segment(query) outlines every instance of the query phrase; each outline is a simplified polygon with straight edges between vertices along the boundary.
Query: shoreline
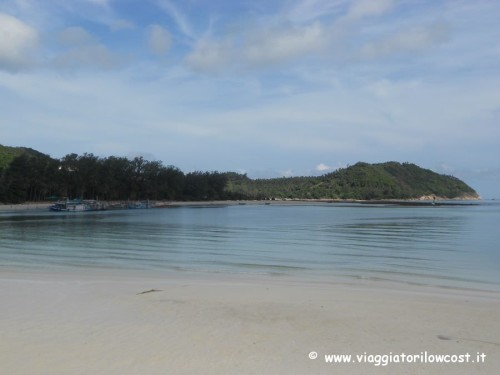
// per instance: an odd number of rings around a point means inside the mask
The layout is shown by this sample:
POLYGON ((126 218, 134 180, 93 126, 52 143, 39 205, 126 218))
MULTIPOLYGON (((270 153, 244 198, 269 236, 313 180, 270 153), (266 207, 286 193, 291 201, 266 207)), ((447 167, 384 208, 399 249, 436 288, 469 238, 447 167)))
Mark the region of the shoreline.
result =
POLYGON ((0 297, 3 307, 0 311, 0 359, 4 372, 20 374, 52 373, 133 374, 156 374, 160 373, 187 374, 199 373, 210 374, 329 374, 336 372, 358 374, 372 373, 379 374, 495 374, 500 364, 500 327, 497 323, 500 312, 500 295, 458 290, 452 291, 365 281, 327 284, 269 278, 195 275, 149 275, 139 272, 110 273, 105 271, 57 272, 28 272, 3 270, 0 274, 0 297), (450 364, 390 364, 386 367, 376 367, 372 363, 328 364, 321 359, 325 354, 358 354, 419 353, 425 351, 435 354, 487 353, 486 363, 450 364), (309 359, 307 354, 314 351, 320 355, 316 360, 309 359))
POLYGON ((26 202, 28 203, 12 204, 4 203, 6 204, 0 204, 0 211, 9 211, 30 210, 34 210, 47 209, 54 203, 40 202, 26 202))
POLYGON ((447 282, 418 278, 391 278, 389 273, 386 277, 382 274, 372 275, 340 274, 332 275, 316 273, 312 271, 307 273, 288 273, 252 272, 237 270, 212 271, 205 269, 176 269, 109 267, 63 265, 53 265, 47 264, 43 266, 30 266, 12 265, 0 267, 0 279, 2 275, 41 276, 52 275, 56 277, 69 277, 73 275, 85 277, 89 274, 96 278, 139 279, 194 280, 202 281, 247 282, 255 283, 261 280, 274 284, 285 284, 317 286, 334 286, 339 285, 359 287, 366 287, 383 290, 404 290, 408 292, 414 291, 421 293, 448 295, 482 295, 486 298, 500 299, 500 284, 471 280, 451 280, 447 282))
MULTIPOLYGON (((227 200, 205 201, 151 201, 152 208, 162 208, 186 206, 242 205, 279 205, 302 204, 355 204, 378 205, 395 205, 418 206, 426 206, 433 205, 440 206, 444 205, 448 206, 457 205, 476 205, 484 201, 481 198, 475 199, 470 198, 466 199, 445 199, 437 198, 435 202, 432 198, 426 199, 415 198, 415 199, 358 200, 350 199, 287 199, 265 200, 227 200)), ((16 204, 0 204, 0 211, 15 211, 48 209, 54 202, 27 202, 16 204)), ((112 205, 115 201, 100 201, 106 204, 112 205)))
POLYGON ((16 266, 0 268, 0 281, 5 279, 34 280, 64 280, 75 279, 91 281, 138 282, 149 281, 153 283, 158 282, 187 283, 212 284, 240 284, 286 286, 301 286, 311 288, 349 288, 367 291, 380 292, 389 292, 441 297, 446 298, 475 298, 500 302, 500 289, 485 289, 454 285, 444 285, 424 284, 410 281, 344 276, 339 275, 333 278, 317 277, 294 275, 280 275, 228 272, 180 271, 170 270, 166 271, 139 269, 102 268, 80 267, 40 268, 24 269, 16 266))

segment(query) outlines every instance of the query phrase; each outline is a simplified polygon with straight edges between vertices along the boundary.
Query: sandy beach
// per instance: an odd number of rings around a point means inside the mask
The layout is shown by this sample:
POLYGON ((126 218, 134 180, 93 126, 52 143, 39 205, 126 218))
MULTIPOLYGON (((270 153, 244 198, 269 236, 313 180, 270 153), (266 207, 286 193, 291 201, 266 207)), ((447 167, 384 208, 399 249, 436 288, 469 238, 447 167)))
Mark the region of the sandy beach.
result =
POLYGON ((30 203, 10 204, 0 204, 0 211, 9 211, 30 210, 36 210, 47 209, 54 203, 40 202, 34 202, 30 203))
POLYGON ((0 363, 5 374, 245 374, 485 374, 496 374, 500 365, 500 298, 499 294, 464 290, 430 288, 399 284, 389 284, 367 280, 333 283, 325 283, 276 278, 251 278, 242 276, 154 275, 120 272, 92 271, 38 273, 5 271, 0 274, 0 297, 2 304, 0 311, 0 363), (439 364, 433 363, 392 363, 376 366, 372 355, 422 354, 469 355, 476 363, 439 364), (338 354, 365 355, 367 363, 325 363, 325 355, 338 354), (487 355, 482 364, 476 361, 478 352, 487 355))

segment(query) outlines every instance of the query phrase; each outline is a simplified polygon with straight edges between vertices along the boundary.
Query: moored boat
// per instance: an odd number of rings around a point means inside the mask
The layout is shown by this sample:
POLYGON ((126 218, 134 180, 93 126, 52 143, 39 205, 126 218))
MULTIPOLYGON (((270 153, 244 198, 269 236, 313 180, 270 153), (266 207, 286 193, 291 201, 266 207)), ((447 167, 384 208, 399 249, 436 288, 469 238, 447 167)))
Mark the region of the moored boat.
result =
POLYGON ((93 211, 97 211, 104 210, 105 206, 101 202, 93 200, 66 200, 64 201, 58 201, 53 205, 48 208, 52 211, 59 212, 74 212, 93 211))
POLYGON ((146 209, 151 208, 151 205, 149 200, 145 201, 141 201, 133 202, 129 202, 127 208, 130 209, 146 209))

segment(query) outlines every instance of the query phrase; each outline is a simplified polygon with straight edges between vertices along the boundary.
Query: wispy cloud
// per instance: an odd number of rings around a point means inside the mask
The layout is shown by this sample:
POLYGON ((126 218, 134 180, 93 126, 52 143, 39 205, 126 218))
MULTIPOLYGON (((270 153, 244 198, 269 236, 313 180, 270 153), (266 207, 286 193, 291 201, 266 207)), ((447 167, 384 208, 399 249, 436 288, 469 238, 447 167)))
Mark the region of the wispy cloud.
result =
POLYGON ((197 41, 193 49, 186 58, 186 61, 189 66, 196 71, 208 73, 219 72, 223 70, 229 65, 235 61, 231 58, 234 56, 233 42, 229 39, 221 40, 214 40, 209 37, 203 37, 197 41))
POLYGON ((350 8, 347 16, 350 18, 360 18, 372 16, 377 16, 385 13, 390 10, 394 5, 394 0, 357 0, 352 2, 352 6, 350 8))
POLYGON ((412 28, 408 30, 403 30, 395 35, 391 35, 387 36, 383 39, 366 43, 361 49, 360 54, 362 58, 377 58, 384 57, 394 54, 417 52, 424 51, 429 48, 447 42, 450 38, 450 31, 448 25, 442 23, 438 23, 425 27, 412 28))
POLYGON ((158 56, 164 55, 168 52, 170 48, 172 43, 172 39, 170 33, 166 29, 159 25, 154 24, 149 27, 148 40, 148 45, 152 53, 158 56))
POLYGON ((131 30, 136 29, 136 25, 131 21, 124 19, 113 19, 109 24, 110 29, 114 32, 122 30, 131 30))
POLYGON ((186 61, 194 70, 202 72, 216 72, 227 68, 246 69, 265 68, 303 61, 312 62, 352 61, 360 57, 367 58, 381 57, 402 49, 412 52, 423 49, 426 45, 438 40, 440 30, 442 39, 444 34, 443 28, 403 30, 399 37, 387 34, 374 43, 363 31, 361 21, 365 18, 375 18, 393 10, 394 4, 392 0, 370 1, 362 0, 354 1, 340 0, 329 2, 314 0, 302 0, 289 9, 281 9, 275 14, 256 15, 254 19, 243 27, 234 29, 228 32, 205 36, 195 43, 191 52, 187 57, 186 61), (384 49, 379 52, 380 47, 384 49))
POLYGON ((329 1, 317 0, 302 0, 293 5, 286 13, 287 18, 296 23, 306 23, 327 16, 335 15, 343 12, 349 3, 349 0, 333 0, 329 1))
POLYGON ((70 70, 85 68, 112 69, 119 66, 123 63, 123 58, 112 52, 108 47, 103 44, 94 36, 82 27, 74 26, 65 29, 58 33, 57 38, 63 50, 58 51, 50 62, 51 65, 59 69, 70 70))
POLYGON ((180 11, 178 7, 174 5, 175 4, 168 0, 157 0, 158 6, 168 14, 174 21, 178 28, 183 34, 191 39, 196 39, 196 35, 190 22, 185 14, 180 11))
POLYGON ((282 26, 259 30, 251 30, 246 34, 234 37, 230 36, 218 39, 210 38, 202 38, 196 44, 192 52, 188 55, 186 60, 191 67, 197 70, 207 72, 213 71, 217 72, 228 66, 246 68, 264 67, 287 62, 291 60, 302 58, 319 53, 328 46, 328 40, 323 27, 319 22, 305 26, 282 26))
POLYGON ((57 37, 59 42, 63 45, 68 46, 75 46, 89 43, 94 42, 94 37, 82 27, 77 26, 73 26, 65 29, 58 33, 57 37))
POLYGON ((122 63, 122 59, 114 54, 105 46, 101 44, 87 44, 89 45, 84 45, 73 48, 55 57, 53 63, 58 67, 66 70, 67 69, 71 70, 79 68, 87 68, 110 69, 118 67, 122 63))
POLYGON ((35 51, 38 47, 39 43, 39 34, 34 28, 17 18, 4 13, 0 13, 0 69, 4 69, 10 71, 17 71, 27 67, 32 63, 35 51))
POLYGON ((318 22, 302 27, 294 27, 280 28, 258 32, 253 35, 249 36, 249 40, 243 51, 243 55, 247 63, 251 65, 266 65, 270 63, 278 63, 292 59, 307 56, 308 54, 318 52, 327 46, 327 40, 323 26, 318 22))

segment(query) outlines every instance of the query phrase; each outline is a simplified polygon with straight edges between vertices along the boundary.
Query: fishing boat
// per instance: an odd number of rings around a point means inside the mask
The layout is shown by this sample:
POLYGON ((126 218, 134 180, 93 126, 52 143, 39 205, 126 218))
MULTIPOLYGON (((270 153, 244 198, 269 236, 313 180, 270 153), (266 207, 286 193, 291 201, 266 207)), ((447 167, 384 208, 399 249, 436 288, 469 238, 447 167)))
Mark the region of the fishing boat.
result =
POLYGON ((72 212, 93 211, 98 211, 106 209, 101 202, 93 200, 65 200, 63 201, 58 201, 53 205, 48 208, 52 211, 59 212, 72 212))
POLYGON ((128 209, 146 209, 151 208, 151 205, 149 200, 145 201, 141 201, 133 202, 129 202, 127 206, 128 209))

